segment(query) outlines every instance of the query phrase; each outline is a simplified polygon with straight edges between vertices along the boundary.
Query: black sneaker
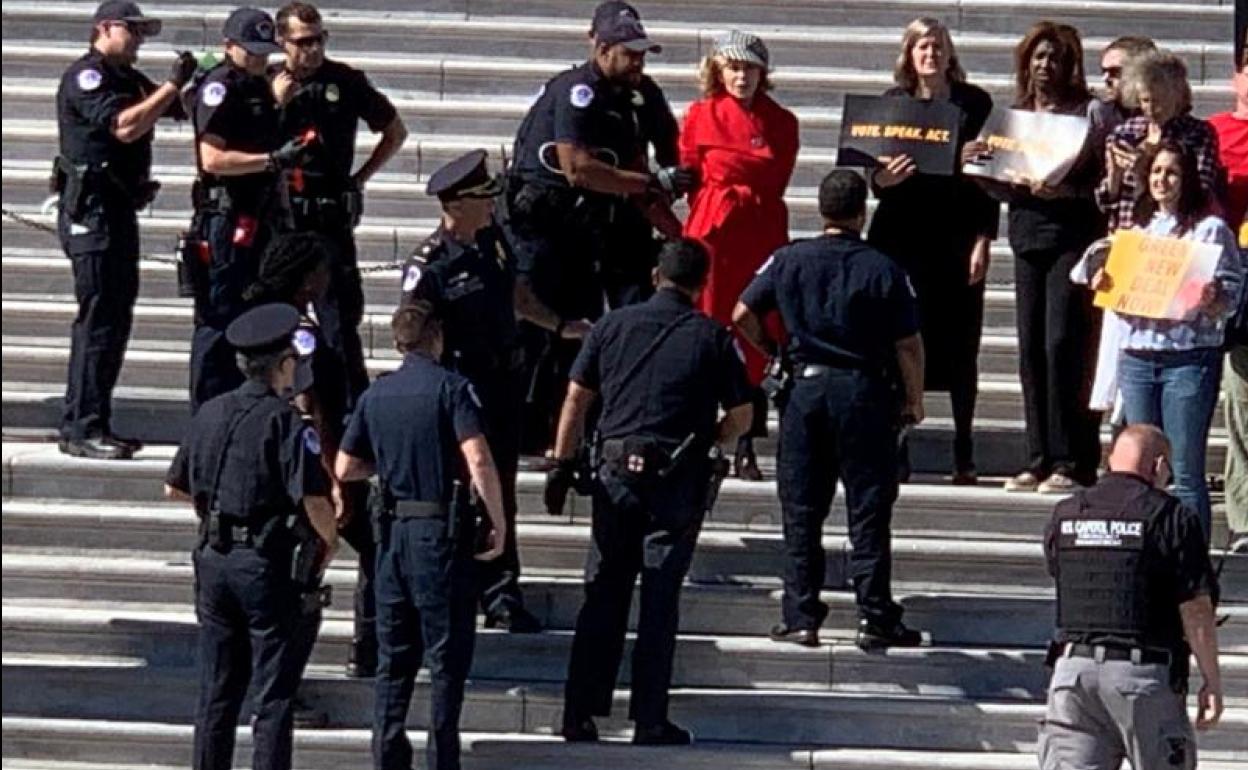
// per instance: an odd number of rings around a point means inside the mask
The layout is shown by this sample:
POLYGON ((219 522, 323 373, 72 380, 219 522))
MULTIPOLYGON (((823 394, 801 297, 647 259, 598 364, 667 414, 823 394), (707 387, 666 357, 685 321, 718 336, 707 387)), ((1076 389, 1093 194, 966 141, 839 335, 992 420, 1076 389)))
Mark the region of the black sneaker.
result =
POLYGON ((113 460, 131 459, 133 452, 127 448, 115 443, 110 443, 102 437, 90 437, 79 439, 61 439, 58 444, 59 452, 70 456, 88 459, 113 460))
POLYGON ((694 737, 691 732, 668 721, 655 725, 645 726, 637 725, 631 742, 636 745, 667 746, 676 746, 691 745, 694 741, 694 737))
POLYGON ((783 624, 776 624, 770 631, 769 638, 775 642, 796 644, 807 647, 818 647, 820 643, 817 629, 812 628, 806 629, 791 628, 783 624))
POLYGON ((537 633, 542 631, 542 624, 534 615, 522 606, 517 606, 487 613, 484 623, 486 629, 498 628, 517 634, 537 633))
POLYGON ((591 717, 575 718, 568 718, 565 714, 559 734, 568 742, 598 742, 599 734, 595 723, 591 717))
POLYGON ((923 642, 922 632, 907 627, 900 621, 885 625, 865 619, 860 619, 856 640, 857 647, 865 651, 878 650, 893 646, 902 647, 917 647, 922 646, 923 642))

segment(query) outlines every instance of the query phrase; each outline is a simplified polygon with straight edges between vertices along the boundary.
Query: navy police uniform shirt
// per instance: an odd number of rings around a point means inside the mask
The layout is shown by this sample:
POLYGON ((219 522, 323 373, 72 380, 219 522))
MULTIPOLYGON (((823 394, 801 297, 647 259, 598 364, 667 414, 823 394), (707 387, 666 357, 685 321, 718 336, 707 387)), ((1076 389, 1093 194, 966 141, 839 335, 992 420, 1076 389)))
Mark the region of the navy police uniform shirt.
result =
MULTIPOLYGON (((281 110, 281 126, 284 139, 296 138, 312 127, 318 131, 318 141, 311 149, 302 167, 308 185, 324 184, 323 194, 341 192, 348 184, 354 163, 358 124, 362 119, 374 133, 383 131, 398 114, 390 100, 375 88, 363 72, 337 61, 326 59, 320 67, 305 80, 298 82, 293 96, 281 110)), ((279 64, 272 74, 282 71, 279 64)))
POLYGON ((570 379, 602 396, 602 412, 598 428, 603 439, 621 438, 633 435, 647 435, 677 445, 693 432, 706 440, 714 436, 719 407, 730 409, 752 401, 752 393, 739 352, 728 330, 694 309, 688 297, 673 288, 662 288, 645 302, 614 310, 595 323, 572 367, 570 379), (625 376, 663 328, 679 318, 684 319, 631 376, 625 376))
POLYGON ((777 308, 789 333, 788 352, 793 363, 885 367, 895 358, 895 343, 920 331, 915 294, 903 269, 890 258, 862 242, 856 234, 839 234, 798 241, 776 251, 760 269, 739 300, 760 316, 777 308))
POLYGON ((630 88, 615 84, 605 78, 593 62, 588 62, 557 75, 546 83, 521 125, 516 138, 513 162, 514 173, 526 182, 568 187, 567 179, 559 171, 555 143, 568 143, 584 148, 600 160, 619 168, 635 168, 642 157, 641 129, 635 99, 641 98, 630 88))
POLYGON ((409 258, 403 272, 401 302, 424 300, 431 302, 443 324, 444 346, 443 364, 472 380, 510 370, 514 353, 518 345, 518 328, 514 309, 515 263, 500 227, 490 226, 478 231, 474 244, 463 244, 440 228, 409 258))
POLYGON ((644 141, 653 146, 655 161, 662 167, 679 165, 679 124, 673 113, 664 93, 655 81, 647 75, 643 75, 639 85, 631 98, 637 108, 641 133, 644 141))
POLYGON ((467 379, 447 370, 425 355, 411 351, 397 371, 377 379, 360 398, 340 444, 340 449, 357 458, 374 463, 378 474, 396 500, 450 503, 454 481, 467 478, 459 444, 471 438, 484 435, 484 423, 478 400, 467 379))
MULTIPOLYGON (((269 83, 264 77, 249 75, 243 70, 224 62, 206 75, 194 95, 193 116, 197 143, 207 133, 221 138, 229 150, 253 153, 268 153, 277 149, 285 142, 280 132, 278 108, 269 83)), ((273 192, 275 177, 272 172, 264 171, 246 175, 217 177, 203 172, 201 176, 209 186, 225 186, 237 209, 254 212, 273 192)))
POLYGON ((208 511, 216 483, 216 505, 223 515, 239 518, 253 518, 253 523, 260 524, 269 517, 295 513, 305 496, 327 496, 330 485, 321 463, 319 435, 286 400, 277 395, 266 383, 251 379, 237 389, 207 401, 195 415, 186 438, 177 451, 166 477, 167 485, 191 494, 200 513, 208 511), (226 446, 217 484, 213 476, 222 447, 226 446))
MULTIPOLYGON (((1089 516, 1096 516, 1096 511, 1122 513, 1153 508, 1158 497, 1170 498, 1162 513, 1153 516, 1144 525, 1142 561, 1150 566, 1149 600, 1167 609, 1153 617, 1164 618, 1162 626, 1148 631, 1147 636, 1152 643, 1176 649, 1181 647, 1183 629, 1179 609, 1180 604, 1202 595, 1217 596, 1218 588, 1202 526, 1196 513, 1140 476, 1124 472, 1109 472, 1091 487, 1078 493, 1082 498, 1089 516)), ((1057 577, 1059 529, 1056 515, 1046 527, 1044 546, 1049 575, 1057 577)), ((1059 631, 1059 640, 1096 644, 1116 641, 1103 635, 1059 631)))
MULTIPOLYGON (((114 138, 112 131, 119 113, 141 101, 159 87, 134 67, 112 65, 94 47, 72 64, 62 76, 57 93, 57 110, 60 155, 76 164, 108 164, 115 177, 127 185, 137 185, 149 179, 152 158, 153 130, 129 144, 114 138)), ((167 114, 172 117, 180 117, 183 113, 176 101, 167 114)))

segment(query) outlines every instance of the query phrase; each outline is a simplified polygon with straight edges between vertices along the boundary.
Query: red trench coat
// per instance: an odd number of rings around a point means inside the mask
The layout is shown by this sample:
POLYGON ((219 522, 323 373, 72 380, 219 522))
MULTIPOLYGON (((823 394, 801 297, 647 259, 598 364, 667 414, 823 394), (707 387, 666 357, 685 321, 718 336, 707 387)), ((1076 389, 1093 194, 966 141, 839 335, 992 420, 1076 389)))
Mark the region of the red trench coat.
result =
MULTIPOLYGON (((701 310, 714 319, 729 325, 734 304, 763 262, 778 248, 788 242, 788 211, 782 198, 795 166, 799 143, 797 118, 765 94, 757 95, 749 111, 734 97, 720 94, 694 102, 686 114, 680 137, 680 164, 697 168, 701 183, 690 202, 690 213, 684 228, 685 236, 698 239, 709 249, 711 260, 707 286, 700 299, 701 310)), ((761 380, 765 359, 742 340, 751 381, 757 384, 761 380)))

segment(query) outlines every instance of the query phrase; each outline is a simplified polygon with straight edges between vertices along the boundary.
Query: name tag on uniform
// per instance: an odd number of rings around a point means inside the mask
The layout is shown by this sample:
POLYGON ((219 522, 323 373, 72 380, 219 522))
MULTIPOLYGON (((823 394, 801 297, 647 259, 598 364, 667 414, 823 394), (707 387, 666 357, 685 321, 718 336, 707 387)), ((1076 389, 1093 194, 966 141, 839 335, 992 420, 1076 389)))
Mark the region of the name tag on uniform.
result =
POLYGON ((480 277, 463 274, 452 279, 444 291, 444 295, 447 301, 454 301, 484 289, 484 283, 480 277))

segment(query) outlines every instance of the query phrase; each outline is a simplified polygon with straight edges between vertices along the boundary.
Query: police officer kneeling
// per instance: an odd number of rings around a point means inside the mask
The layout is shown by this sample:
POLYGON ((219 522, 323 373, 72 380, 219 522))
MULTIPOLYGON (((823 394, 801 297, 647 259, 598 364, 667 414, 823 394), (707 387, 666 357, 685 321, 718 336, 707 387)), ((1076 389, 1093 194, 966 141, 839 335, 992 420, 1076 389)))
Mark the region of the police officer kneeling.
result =
POLYGON ((124 0, 105 0, 94 13, 90 49, 64 72, 56 95, 60 153, 53 169, 53 191, 59 194, 57 228, 62 247, 72 263, 78 311, 72 326, 67 386, 61 428, 60 450, 69 455, 100 459, 127 459, 140 445, 112 434, 111 400, 128 344, 139 287, 139 234, 136 212, 152 202, 160 185, 150 178, 154 126, 161 117, 183 117, 178 95, 198 66, 189 52, 176 56, 167 80, 158 86, 133 67, 141 44, 161 31, 161 21, 143 15, 137 4, 124 0))
POLYGON ((469 381, 439 366, 443 331, 428 302, 416 301, 399 308, 391 319, 395 343, 405 360, 399 370, 374 382, 360 399, 342 439, 334 471, 341 481, 363 480, 376 472, 387 509, 378 521, 377 614, 379 651, 373 731, 373 759, 377 770, 411 770, 412 749, 404 729, 414 681, 423 659, 429 666, 432 702, 427 757, 429 770, 457 770, 460 766, 459 719, 474 646, 477 586, 474 561, 475 507, 468 499, 468 479, 484 503, 491 525, 484 548, 475 558, 486 562, 501 555, 507 534, 498 475, 485 438, 484 418, 469 381))
POLYGON ((780 448, 777 477, 787 555, 784 577, 783 622, 770 633, 774 641, 818 646, 818 629, 829 609, 819 596, 826 577, 822 533, 839 478, 845 489, 849 536, 853 548, 848 565, 860 616, 857 644, 864 649, 921 644, 921 634, 901 624, 902 609, 891 595, 891 515, 897 495, 898 431, 923 419, 923 355, 915 297, 902 267, 862 242, 859 234, 866 218, 866 184, 855 172, 838 168, 827 175, 819 187, 819 206, 825 234, 781 248, 764 264, 735 307, 733 319, 749 342, 774 359, 782 355, 759 319, 777 307, 790 337, 784 357, 790 361, 794 383, 786 398, 780 398, 780 448))
POLYGON ((1195 655, 1203 680, 1198 696, 1197 730, 1216 725, 1223 710, 1214 610, 1218 589, 1198 515, 1163 490, 1169 482, 1170 442, 1156 426, 1130 425, 1117 438, 1109 459, 1110 472, 1094 486, 1058 503, 1046 533, 1045 552, 1057 589, 1057 635, 1049 657, 1055 662, 1038 749, 1043 770, 1117 770, 1125 756, 1135 770, 1194 768, 1197 764, 1195 736, 1185 707, 1190 652, 1195 655))
POLYGON ((578 615, 565 693, 562 734, 568 741, 592 741, 599 737, 592 716, 608 716, 622 652, 634 584, 641 573, 641 610, 633 656, 630 717, 636 724, 634 744, 690 744, 692 734, 668 721, 668 698, 678 622, 679 594, 711 496, 713 450, 734 445, 752 421, 751 390, 729 331, 695 310, 695 299, 707 280, 708 255, 696 241, 681 239, 665 244, 655 271, 656 294, 645 302, 612 311, 594 326, 572 368, 568 394, 562 408, 555 451, 559 464, 548 476, 545 505, 552 514, 560 513, 573 480, 575 457, 582 440, 587 413, 601 394, 602 410, 598 425, 597 480, 593 489, 592 543, 586 570, 585 601, 578 615), (727 413, 717 424, 718 406, 727 413))
POLYGON ((201 541, 194 553, 201 681, 195 728, 193 768, 199 770, 231 768, 239 713, 245 696, 251 691, 253 702, 254 767, 286 770, 291 767, 293 699, 311 648, 296 634, 311 613, 319 613, 325 596, 317 586, 336 545, 336 529, 327 476, 321 466, 319 437, 289 403, 299 355, 291 343, 300 315, 287 304, 262 305, 240 316, 225 330, 248 380, 237 389, 208 401, 198 412, 167 474, 165 492, 171 498, 192 501, 201 522, 201 541))

